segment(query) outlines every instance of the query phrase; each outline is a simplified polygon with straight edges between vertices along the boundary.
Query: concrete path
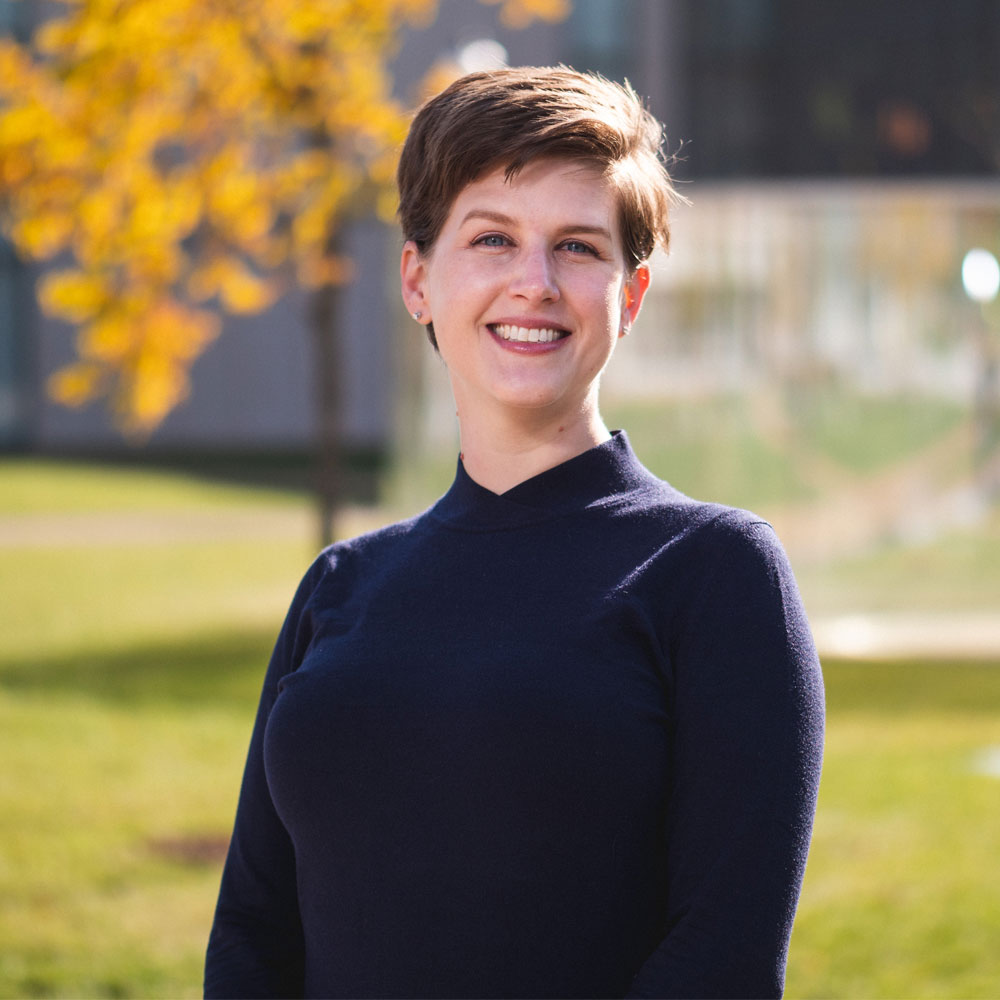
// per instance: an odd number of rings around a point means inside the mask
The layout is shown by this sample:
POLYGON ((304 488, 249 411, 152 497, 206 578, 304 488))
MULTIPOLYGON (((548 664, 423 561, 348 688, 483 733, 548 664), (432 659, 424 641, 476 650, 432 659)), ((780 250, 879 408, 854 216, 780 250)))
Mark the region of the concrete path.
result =
POLYGON ((938 614, 924 614, 909 612, 870 614, 855 614, 814 618, 811 623, 820 656, 867 659, 910 658, 944 659, 951 658, 1000 659, 1000 611, 938 614))
MULTIPOLYGON (((289 505, 285 507, 194 509, 187 511, 116 511, 93 513, 82 512, 0 515, 0 548, 86 546, 151 544, 264 538, 271 539, 301 539, 307 542, 318 535, 315 511, 310 505, 289 505)), ((366 508, 347 508, 341 515, 341 533, 346 537, 361 533, 385 523, 384 515, 366 508)))

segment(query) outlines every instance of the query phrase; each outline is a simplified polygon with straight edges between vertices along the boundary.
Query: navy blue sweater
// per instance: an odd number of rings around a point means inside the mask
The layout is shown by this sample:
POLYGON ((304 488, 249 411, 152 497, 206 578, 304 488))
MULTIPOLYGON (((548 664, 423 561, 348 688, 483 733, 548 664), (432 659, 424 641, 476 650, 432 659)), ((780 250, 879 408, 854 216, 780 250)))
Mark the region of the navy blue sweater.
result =
POLYGON ((821 762, 824 701, 819 666, 792 573, 771 527, 749 513, 690 500, 643 469, 622 434, 497 496, 474 482, 460 465, 450 492, 422 516, 331 547, 311 567, 294 598, 266 676, 208 951, 205 987, 207 996, 420 997, 742 997, 781 995, 787 946, 807 853, 821 762))

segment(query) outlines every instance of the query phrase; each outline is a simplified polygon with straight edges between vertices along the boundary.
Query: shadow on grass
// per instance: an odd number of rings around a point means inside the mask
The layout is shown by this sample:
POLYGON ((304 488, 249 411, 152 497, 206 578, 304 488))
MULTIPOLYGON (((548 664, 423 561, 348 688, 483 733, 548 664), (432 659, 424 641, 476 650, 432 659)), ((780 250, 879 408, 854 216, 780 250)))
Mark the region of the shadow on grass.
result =
POLYGON ((828 714, 867 712, 889 716, 915 712, 953 712, 959 714, 994 714, 1000 711, 1000 661, 941 660, 937 661, 848 661, 829 659, 823 662, 828 714))
POLYGON ((274 639, 273 629, 228 631, 169 638, 116 650, 102 650, 0 662, 0 687, 12 692, 82 695, 109 702, 197 704, 206 707, 217 705, 241 708, 256 704, 274 639))

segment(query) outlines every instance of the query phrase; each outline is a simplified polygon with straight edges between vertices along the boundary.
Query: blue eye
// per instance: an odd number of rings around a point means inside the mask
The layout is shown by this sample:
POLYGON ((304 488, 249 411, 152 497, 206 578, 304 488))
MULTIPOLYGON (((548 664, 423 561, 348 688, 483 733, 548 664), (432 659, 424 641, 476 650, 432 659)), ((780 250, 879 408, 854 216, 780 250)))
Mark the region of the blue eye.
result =
POLYGON ((567 240, 561 245, 567 250, 573 253, 588 253, 596 256, 596 251, 590 245, 578 240, 567 240))
POLYGON ((492 247, 501 247, 507 245, 508 241, 506 237, 499 234, 492 233, 480 237, 474 241, 474 244, 492 247))

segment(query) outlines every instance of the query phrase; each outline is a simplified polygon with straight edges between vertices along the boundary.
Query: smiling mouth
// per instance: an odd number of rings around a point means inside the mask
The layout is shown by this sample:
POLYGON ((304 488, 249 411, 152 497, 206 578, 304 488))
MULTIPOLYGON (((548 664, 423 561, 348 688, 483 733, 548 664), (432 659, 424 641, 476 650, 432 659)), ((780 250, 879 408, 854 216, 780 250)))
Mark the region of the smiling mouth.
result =
POLYGON ((524 343, 547 343, 562 339, 569 336, 569 331, 553 328, 529 328, 504 324, 492 324, 489 328, 495 334, 503 340, 524 343))

